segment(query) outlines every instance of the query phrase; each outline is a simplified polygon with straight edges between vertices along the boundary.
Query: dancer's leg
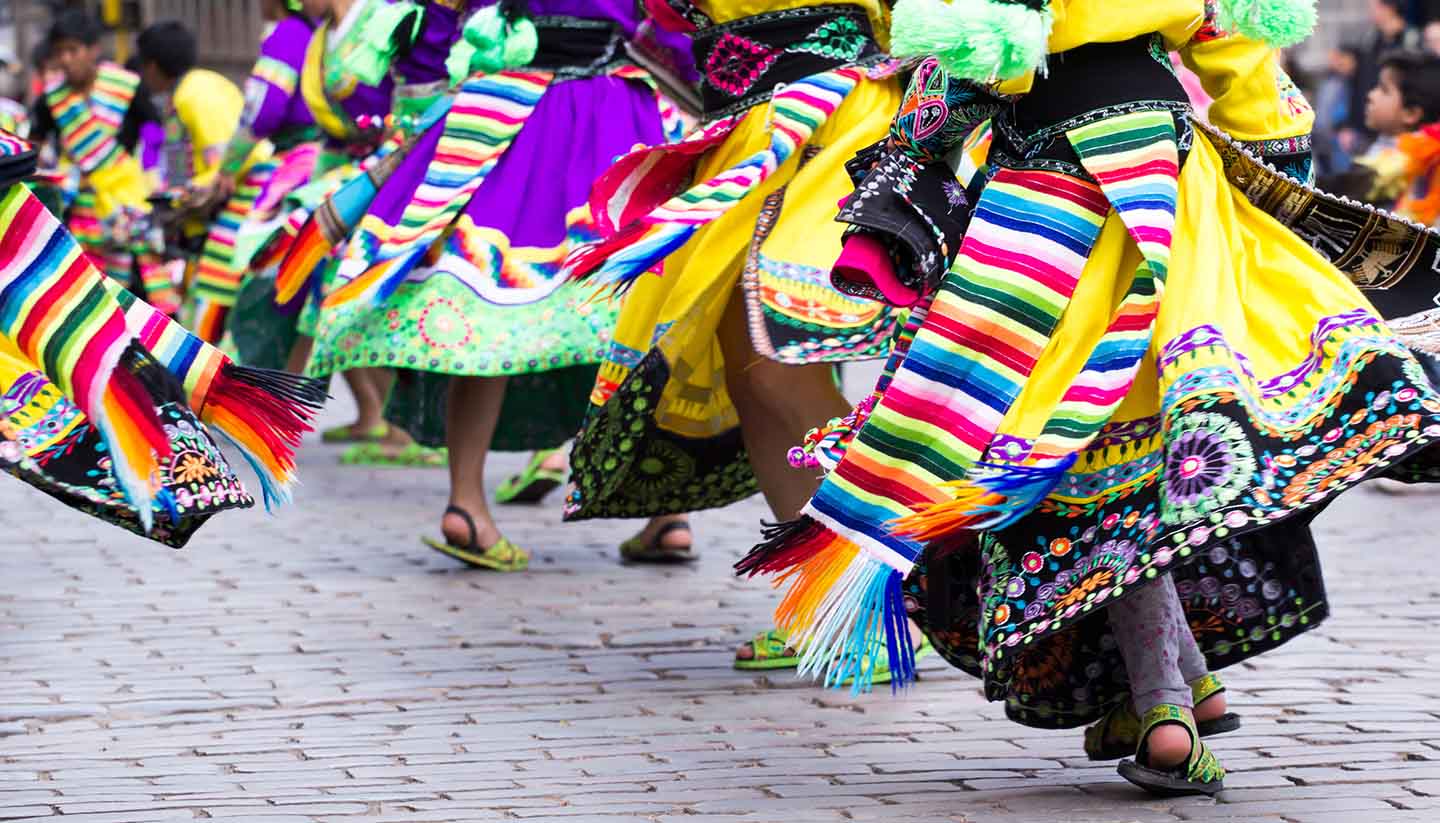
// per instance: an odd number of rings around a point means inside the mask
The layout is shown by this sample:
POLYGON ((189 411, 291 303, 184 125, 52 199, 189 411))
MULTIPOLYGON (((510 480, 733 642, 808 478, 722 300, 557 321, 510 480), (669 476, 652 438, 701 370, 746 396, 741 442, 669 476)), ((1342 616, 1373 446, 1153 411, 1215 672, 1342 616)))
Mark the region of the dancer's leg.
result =
MULTIPOLYGON (((1180 668, 1181 634, 1189 634, 1188 627, 1184 629, 1183 612, 1171 578, 1167 575, 1107 607, 1108 618, 1128 672, 1135 711, 1141 716, 1157 705, 1168 704, 1192 710, 1191 691, 1180 668)), ((1148 738, 1150 765, 1160 769, 1184 762, 1190 751, 1191 740, 1184 729, 1171 723, 1155 727, 1148 738)))
MULTIPOLYGON (((449 451, 450 492, 449 504, 470 513, 476 527, 475 539, 481 547, 491 547, 500 540, 501 535, 491 516, 484 491, 484 470, 503 403, 507 378, 502 377, 457 377, 452 379, 447 399, 447 444, 449 451)), ((446 514, 442 520, 442 532, 446 540, 455 545, 465 545, 470 539, 469 528, 463 518, 455 514, 446 514)))

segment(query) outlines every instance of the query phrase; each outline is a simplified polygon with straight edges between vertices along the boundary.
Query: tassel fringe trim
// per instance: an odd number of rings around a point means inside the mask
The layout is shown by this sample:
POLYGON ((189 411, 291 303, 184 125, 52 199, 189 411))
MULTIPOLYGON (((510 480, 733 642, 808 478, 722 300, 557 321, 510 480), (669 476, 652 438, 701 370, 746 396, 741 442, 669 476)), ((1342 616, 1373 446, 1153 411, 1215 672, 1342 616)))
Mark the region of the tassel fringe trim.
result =
POLYGON ((1034 509, 1057 485, 1074 464, 1078 454, 1072 453, 1048 466, 1025 466, 978 463, 971 477, 942 484, 943 488, 954 491, 953 499, 926 507, 893 523, 895 534, 922 542, 928 542, 951 534, 958 530, 1000 530, 1012 525, 1034 509))

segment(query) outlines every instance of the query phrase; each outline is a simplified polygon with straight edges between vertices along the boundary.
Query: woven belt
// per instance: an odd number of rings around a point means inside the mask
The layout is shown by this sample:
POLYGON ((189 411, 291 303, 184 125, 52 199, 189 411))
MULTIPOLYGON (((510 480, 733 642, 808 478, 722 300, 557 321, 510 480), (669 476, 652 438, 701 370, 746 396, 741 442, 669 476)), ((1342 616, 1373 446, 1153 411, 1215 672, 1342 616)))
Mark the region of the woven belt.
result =
POLYGON ((866 12, 856 5, 836 4, 770 12, 700 29, 692 38, 693 53, 702 76, 701 89, 706 120, 736 114, 768 100, 777 87, 837 68, 875 62, 884 57, 876 41, 866 12))
POLYGON ((625 35, 615 22, 558 15, 534 17, 533 22, 537 29, 538 45, 536 56, 525 68, 552 72, 563 78, 592 76, 606 73, 617 66, 629 62, 625 48, 625 35))

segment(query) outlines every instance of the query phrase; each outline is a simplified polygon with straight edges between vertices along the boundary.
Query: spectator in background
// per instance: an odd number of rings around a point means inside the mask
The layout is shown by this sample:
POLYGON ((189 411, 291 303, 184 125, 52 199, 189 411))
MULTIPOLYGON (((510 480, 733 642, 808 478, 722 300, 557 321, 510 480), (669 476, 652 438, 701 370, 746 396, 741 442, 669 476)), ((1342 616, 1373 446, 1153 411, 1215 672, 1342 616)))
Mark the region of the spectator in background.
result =
POLYGON ((1440 55, 1440 18, 1429 20, 1422 30, 1422 39, 1424 50, 1431 54, 1440 55))
POLYGON ((1420 32, 1408 23, 1406 17, 1406 0, 1370 0, 1371 19, 1374 27, 1360 42, 1354 81, 1351 90, 1348 121, 1338 134, 1339 147, 1346 153, 1354 155, 1366 149, 1377 134, 1365 124, 1365 109, 1368 92, 1378 84, 1383 61, 1387 54, 1401 50, 1415 50, 1421 47, 1422 40, 1420 32))
POLYGON ((1382 61, 1379 81, 1369 93, 1365 114, 1367 126, 1378 135, 1371 151, 1356 160, 1356 165, 1374 175, 1367 200, 1422 224, 1432 226, 1440 222, 1440 57, 1419 51, 1394 53, 1382 61))
POLYGON ((1331 51, 1328 57, 1326 73, 1319 85, 1315 100, 1316 119, 1313 133, 1315 170, 1317 176, 1340 174, 1348 170, 1351 164, 1351 156, 1340 144, 1339 135, 1350 117, 1350 102, 1353 96, 1359 49, 1354 45, 1342 44, 1331 51))

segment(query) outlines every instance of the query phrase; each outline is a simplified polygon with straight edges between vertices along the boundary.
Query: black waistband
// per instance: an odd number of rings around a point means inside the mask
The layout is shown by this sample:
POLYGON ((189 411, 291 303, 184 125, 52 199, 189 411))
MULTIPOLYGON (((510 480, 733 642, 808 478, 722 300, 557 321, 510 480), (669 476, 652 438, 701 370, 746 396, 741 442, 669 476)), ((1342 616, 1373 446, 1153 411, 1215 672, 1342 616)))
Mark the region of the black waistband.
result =
POLYGON ((616 22, 564 16, 540 16, 533 19, 538 34, 538 46, 535 58, 526 67, 555 73, 565 77, 586 76, 604 73, 619 64, 627 62, 624 33, 616 22))
POLYGON ((706 120, 738 113, 767 100, 777 86, 840 67, 871 62, 883 58, 864 9, 851 4, 835 4, 771 12, 703 28, 691 38, 697 67, 702 76, 701 89, 706 120))
POLYGON ((1169 62, 1169 56, 1154 36, 1148 35, 1117 43, 1093 43, 1050 56, 1048 74, 1036 77, 1031 90, 1017 101, 1013 113, 1013 123, 1021 133, 1033 132, 1093 111, 1140 100, 1186 102, 1186 95, 1169 62))

